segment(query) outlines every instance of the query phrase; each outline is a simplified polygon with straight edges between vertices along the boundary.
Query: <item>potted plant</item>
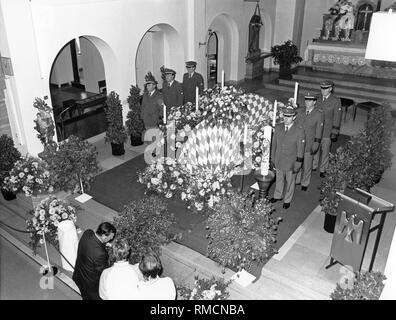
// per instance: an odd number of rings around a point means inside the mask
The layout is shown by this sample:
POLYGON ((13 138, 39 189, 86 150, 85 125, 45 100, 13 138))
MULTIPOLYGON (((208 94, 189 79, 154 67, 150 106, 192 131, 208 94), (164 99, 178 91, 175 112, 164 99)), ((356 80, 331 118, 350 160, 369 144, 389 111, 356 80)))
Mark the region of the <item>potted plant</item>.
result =
POLYGON ((199 278, 199 276, 195 276, 194 279, 193 287, 187 286, 177 286, 178 300, 227 300, 229 297, 229 293, 227 289, 231 281, 226 281, 221 278, 216 279, 213 275, 211 279, 199 278))
POLYGON ((14 166, 14 165, 21 157, 20 152, 15 148, 13 139, 4 134, 0 136, 0 184, 1 191, 3 195, 4 199, 9 201, 15 199, 16 197, 15 193, 11 190, 5 188, 4 184, 4 180, 14 166))
POLYGON ((354 273, 350 272, 350 276, 344 277, 344 282, 340 283, 337 283, 336 289, 332 292, 330 296, 332 300, 378 300, 384 287, 383 281, 387 278, 380 272, 358 272, 354 273))
POLYGON ((60 190, 69 191, 73 193, 80 192, 82 193, 84 189, 88 189, 94 178, 100 171, 97 155, 96 147, 76 136, 72 135, 58 144, 58 149, 47 152, 41 157, 49 164, 51 174, 53 177, 55 189, 60 190))
POLYGON ((303 60, 299 55, 297 46, 290 40, 286 40, 282 45, 276 45, 271 47, 271 54, 274 59, 274 64, 279 66, 279 74, 281 79, 291 79, 291 64, 297 64, 303 60))
POLYGON ((168 212, 165 202, 158 197, 152 195, 137 201, 134 201, 125 206, 123 210, 114 220, 114 224, 117 230, 117 236, 127 239, 128 242, 131 247, 130 263, 134 264, 140 262, 142 257, 149 252, 154 252, 160 256, 161 250, 161 246, 169 243, 181 235, 172 235, 169 229, 174 222, 174 216, 168 212))
POLYGON ((271 216, 273 209, 272 205, 265 200, 258 200, 253 207, 253 199, 245 194, 230 191, 226 197, 222 198, 218 204, 213 208, 213 212, 209 216, 207 225, 209 242, 207 250, 208 256, 219 263, 223 268, 227 267, 239 270, 244 269, 250 271, 254 264, 266 263, 277 251, 274 246, 276 239, 277 229, 279 221, 275 221, 271 216))
POLYGON ((116 92, 112 91, 108 96, 106 102, 105 108, 106 118, 108 123, 108 127, 106 132, 105 141, 111 143, 112 150, 112 154, 117 156, 125 154, 124 143, 127 138, 126 131, 123 124, 122 111, 122 105, 119 96, 116 92))
POLYGON ((142 138, 142 134, 144 130, 144 123, 141 117, 140 93, 140 87, 131 85, 130 92, 127 100, 129 105, 129 111, 127 115, 126 128, 127 132, 130 136, 132 146, 138 146, 143 144, 142 138))

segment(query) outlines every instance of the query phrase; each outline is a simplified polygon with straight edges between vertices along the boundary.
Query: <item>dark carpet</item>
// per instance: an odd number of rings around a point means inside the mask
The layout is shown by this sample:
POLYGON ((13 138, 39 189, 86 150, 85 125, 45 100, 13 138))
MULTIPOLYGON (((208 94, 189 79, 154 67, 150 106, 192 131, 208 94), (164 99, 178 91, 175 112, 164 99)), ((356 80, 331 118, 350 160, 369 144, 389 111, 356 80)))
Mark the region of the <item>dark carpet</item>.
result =
MULTIPOLYGON (((143 154, 123 164, 101 174, 97 177, 88 193, 97 201, 117 211, 122 211, 124 205, 132 201, 144 198, 145 186, 138 182, 138 172, 143 170, 146 166, 143 154)), ((319 186, 322 179, 317 171, 312 174, 311 182, 307 191, 301 191, 301 186, 296 186, 294 197, 289 209, 283 209, 281 201, 274 204, 275 211, 272 216, 276 219, 281 216, 282 220, 279 225, 276 248, 279 249, 293 233, 303 222, 318 204, 319 196, 319 186)), ((206 215, 190 211, 186 207, 186 203, 178 199, 168 199, 162 198, 167 202, 169 211, 175 215, 176 223, 172 230, 178 233, 182 233, 182 238, 178 242, 206 256, 207 243, 206 234, 206 215)), ((250 186, 255 182, 253 173, 244 177, 243 191, 248 191, 250 186)), ((332 145, 332 153, 340 146, 345 144, 349 137, 344 135, 340 135, 338 141, 332 145)), ((234 187, 241 188, 241 180, 240 176, 234 176, 231 180, 234 187)), ((269 191, 269 197, 272 197, 274 190, 274 182, 269 191)))

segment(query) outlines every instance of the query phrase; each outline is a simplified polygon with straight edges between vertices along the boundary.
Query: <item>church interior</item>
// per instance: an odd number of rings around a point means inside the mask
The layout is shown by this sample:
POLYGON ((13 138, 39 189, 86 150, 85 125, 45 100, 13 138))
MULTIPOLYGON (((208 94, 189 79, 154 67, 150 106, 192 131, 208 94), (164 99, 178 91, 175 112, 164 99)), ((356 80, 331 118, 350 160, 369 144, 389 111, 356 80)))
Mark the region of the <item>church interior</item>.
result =
MULTIPOLYGON (((220 85, 233 86, 285 104, 295 94, 297 105, 303 105, 308 94, 320 95, 323 81, 331 81, 342 108, 339 133, 349 139, 366 128, 373 107, 387 103, 392 119, 396 119, 396 39, 389 26, 396 26, 396 1, 387 0, 137 0, 0 0, 0 135, 9 135, 20 153, 38 156, 44 149, 35 129, 36 109, 32 107, 36 98, 42 99, 51 109, 51 117, 54 123, 54 141, 59 143, 74 134, 94 145, 98 153, 97 158, 103 174, 124 166, 144 153, 149 142, 134 147, 125 141, 125 153, 117 158, 112 154, 105 137, 108 126, 105 109, 108 96, 113 91, 119 95, 124 121, 129 111, 128 98, 132 85, 143 89, 147 83, 146 74, 150 71, 162 89, 162 66, 175 72, 175 80, 182 83, 187 61, 196 61, 196 72, 203 76, 205 90, 220 85), (275 63, 271 48, 290 40, 297 46, 302 61, 289 65, 289 73, 284 75, 279 64, 275 63), (376 13, 387 17, 381 21, 375 20, 376 13)), ((345 274, 342 263, 329 267, 333 234, 323 231, 324 216, 316 198, 315 205, 299 220, 293 217, 293 204, 287 212, 281 204, 275 202, 276 214, 292 225, 272 258, 255 274, 256 280, 246 285, 232 283, 229 288, 231 300, 327 300, 345 274)), ((13 231, 8 226, 25 229, 26 206, 18 200, 6 201, 0 198, 0 255, 8 258, 1 259, 0 266, 4 271, 0 285, 0 300, 61 299, 80 300, 79 290, 71 278, 72 272, 61 269, 62 261, 55 249, 48 247, 52 263, 60 266, 54 290, 43 290, 38 286, 40 265, 46 264, 46 253, 42 250, 34 256, 28 248, 29 236, 13 231)), ((381 271, 387 278, 381 299, 396 299, 396 268, 395 212, 391 210, 383 222, 381 214, 373 217, 373 222, 385 224, 370 237, 364 249, 365 253, 359 269, 381 271)), ((167 276, 178 282, 193 282, 195 275, 231 278, 235 270, 224 270, 202 253, 176 241, 163 246, 161 259, 167 276)), ((93 229, 102 221, 110 221, 119 214, 116 208, 96 199, 95 195, 100 193, 94 185, 91 200, 84 203, 72 202, 82 207, 78 222, 80 229, 93 229)), ((396 161, 393 157, 393 163, 369 192, 392 206, 396 201, 396 161)), ((295 198, 300 198, 302 212, 311 195, 296 189, 295 198)), ((312 173, 317 195, 321 178, 318 172, 312 173)), ((240 190, 249 191, 250 180, 246 179, 240 190)), ((396 143, 392 140, 390 151, 396 155, 396 143)), ((112 189, 103 187, 106 193, 112 189)))

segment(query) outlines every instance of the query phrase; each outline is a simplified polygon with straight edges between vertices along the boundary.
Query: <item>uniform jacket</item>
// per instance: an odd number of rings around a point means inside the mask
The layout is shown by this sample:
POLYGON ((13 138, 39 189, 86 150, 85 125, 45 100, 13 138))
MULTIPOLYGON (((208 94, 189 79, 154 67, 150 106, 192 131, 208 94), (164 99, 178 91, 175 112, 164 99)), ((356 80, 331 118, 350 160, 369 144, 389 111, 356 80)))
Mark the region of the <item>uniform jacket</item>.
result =
POLYGON ((341 103, 340 99, 333 94, 335 93, 331 93, 329 97, 323 102, 323 96, 320 97, 317 102, 316 107, 322 109, 324 113, 325 121, 324 123, 323 138, 329 138, 331 133, 339 134, 339 128, 340 130, 342 112, 341 103))
POLYGON ((294 122, 293 124, 287 132, 285 132, 285 126, 283 123, 276 125, 275 130, 272 141, 271 152, 271 159, 274 164, 276 169, 283 171, 289 171, 293 170, 294 165, 298 157, 302 160, 304 155, 305 143, 305 136, 303 128, 294 122))
POLYGON ((146 128, 157 127, 160 120, 163 115, 163 107, 162 105, 163 101, 163 97, 161 93, 157 90, 151 95, 147 92, 144 93, 142 101, 142 108, 141 115, 144 122, 146 128))
POLYGON ((324 114, 322 110, 316 107, 306 116, 306 106, 297 109, 298 115, 297 113, 296 124, 302 126, 304 130, 305 136, 305 152, 310 152, 316 137, 318 144, 322 138, 324 126, 324 114))
POLYGON ((109 257, 104 243, 101 242, 96 236, 93 230, 86 230, 83 234, 79 242, 76 261, 73 275, 73 279, 78 286, 84 288, 92 296, 96 296, 99 300, 99 282, 101 274, 104 269, 109 267, 108 260, 109 257))
POLYGON ((175 107, 182 106, 183 104, 183 88, 181 84, 175 80, 174 80, 171 86, 165 81, 163 82, 162 91, 163 98, 164 102, 167 107, 167 113, 169 114, 170 109, 171 107, 175 107))
POLYGON ((199 90, 199 94, 202 94, 204 87, 204 80, 201 74, 194 72, 193 76, 190 79, 188 73, 183 74, 183 89, 184 103, 189 102, 195 103, 196 95, 196 86, 198 86, 199 90))

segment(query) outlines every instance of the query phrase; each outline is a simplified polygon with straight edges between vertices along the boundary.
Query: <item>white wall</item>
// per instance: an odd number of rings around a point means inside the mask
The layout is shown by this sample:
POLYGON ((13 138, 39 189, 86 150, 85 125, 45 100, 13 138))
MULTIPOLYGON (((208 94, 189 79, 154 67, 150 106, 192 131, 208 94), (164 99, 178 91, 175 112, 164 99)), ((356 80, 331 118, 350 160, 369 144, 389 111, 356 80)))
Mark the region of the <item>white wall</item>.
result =
POLYGON ((85 86, 85 90, 89 92, 95 93, 99 93, 98 81, 105 80, 106 78, 104 69, 103 60, 100 53, 96 47, 92 43, 92 42, 83 37, 80 37, 81 52, 81 56, 79 68, 83 68, 83 80, 82 82, 85 86))
POLYGON ((51 75, 50 76, 50 83, 53 84, 60 85, 64 83, 68 83, 74 80, 71 55, 71 49, 70 45, 66 45, 59 54, 53 66, 51 75))

